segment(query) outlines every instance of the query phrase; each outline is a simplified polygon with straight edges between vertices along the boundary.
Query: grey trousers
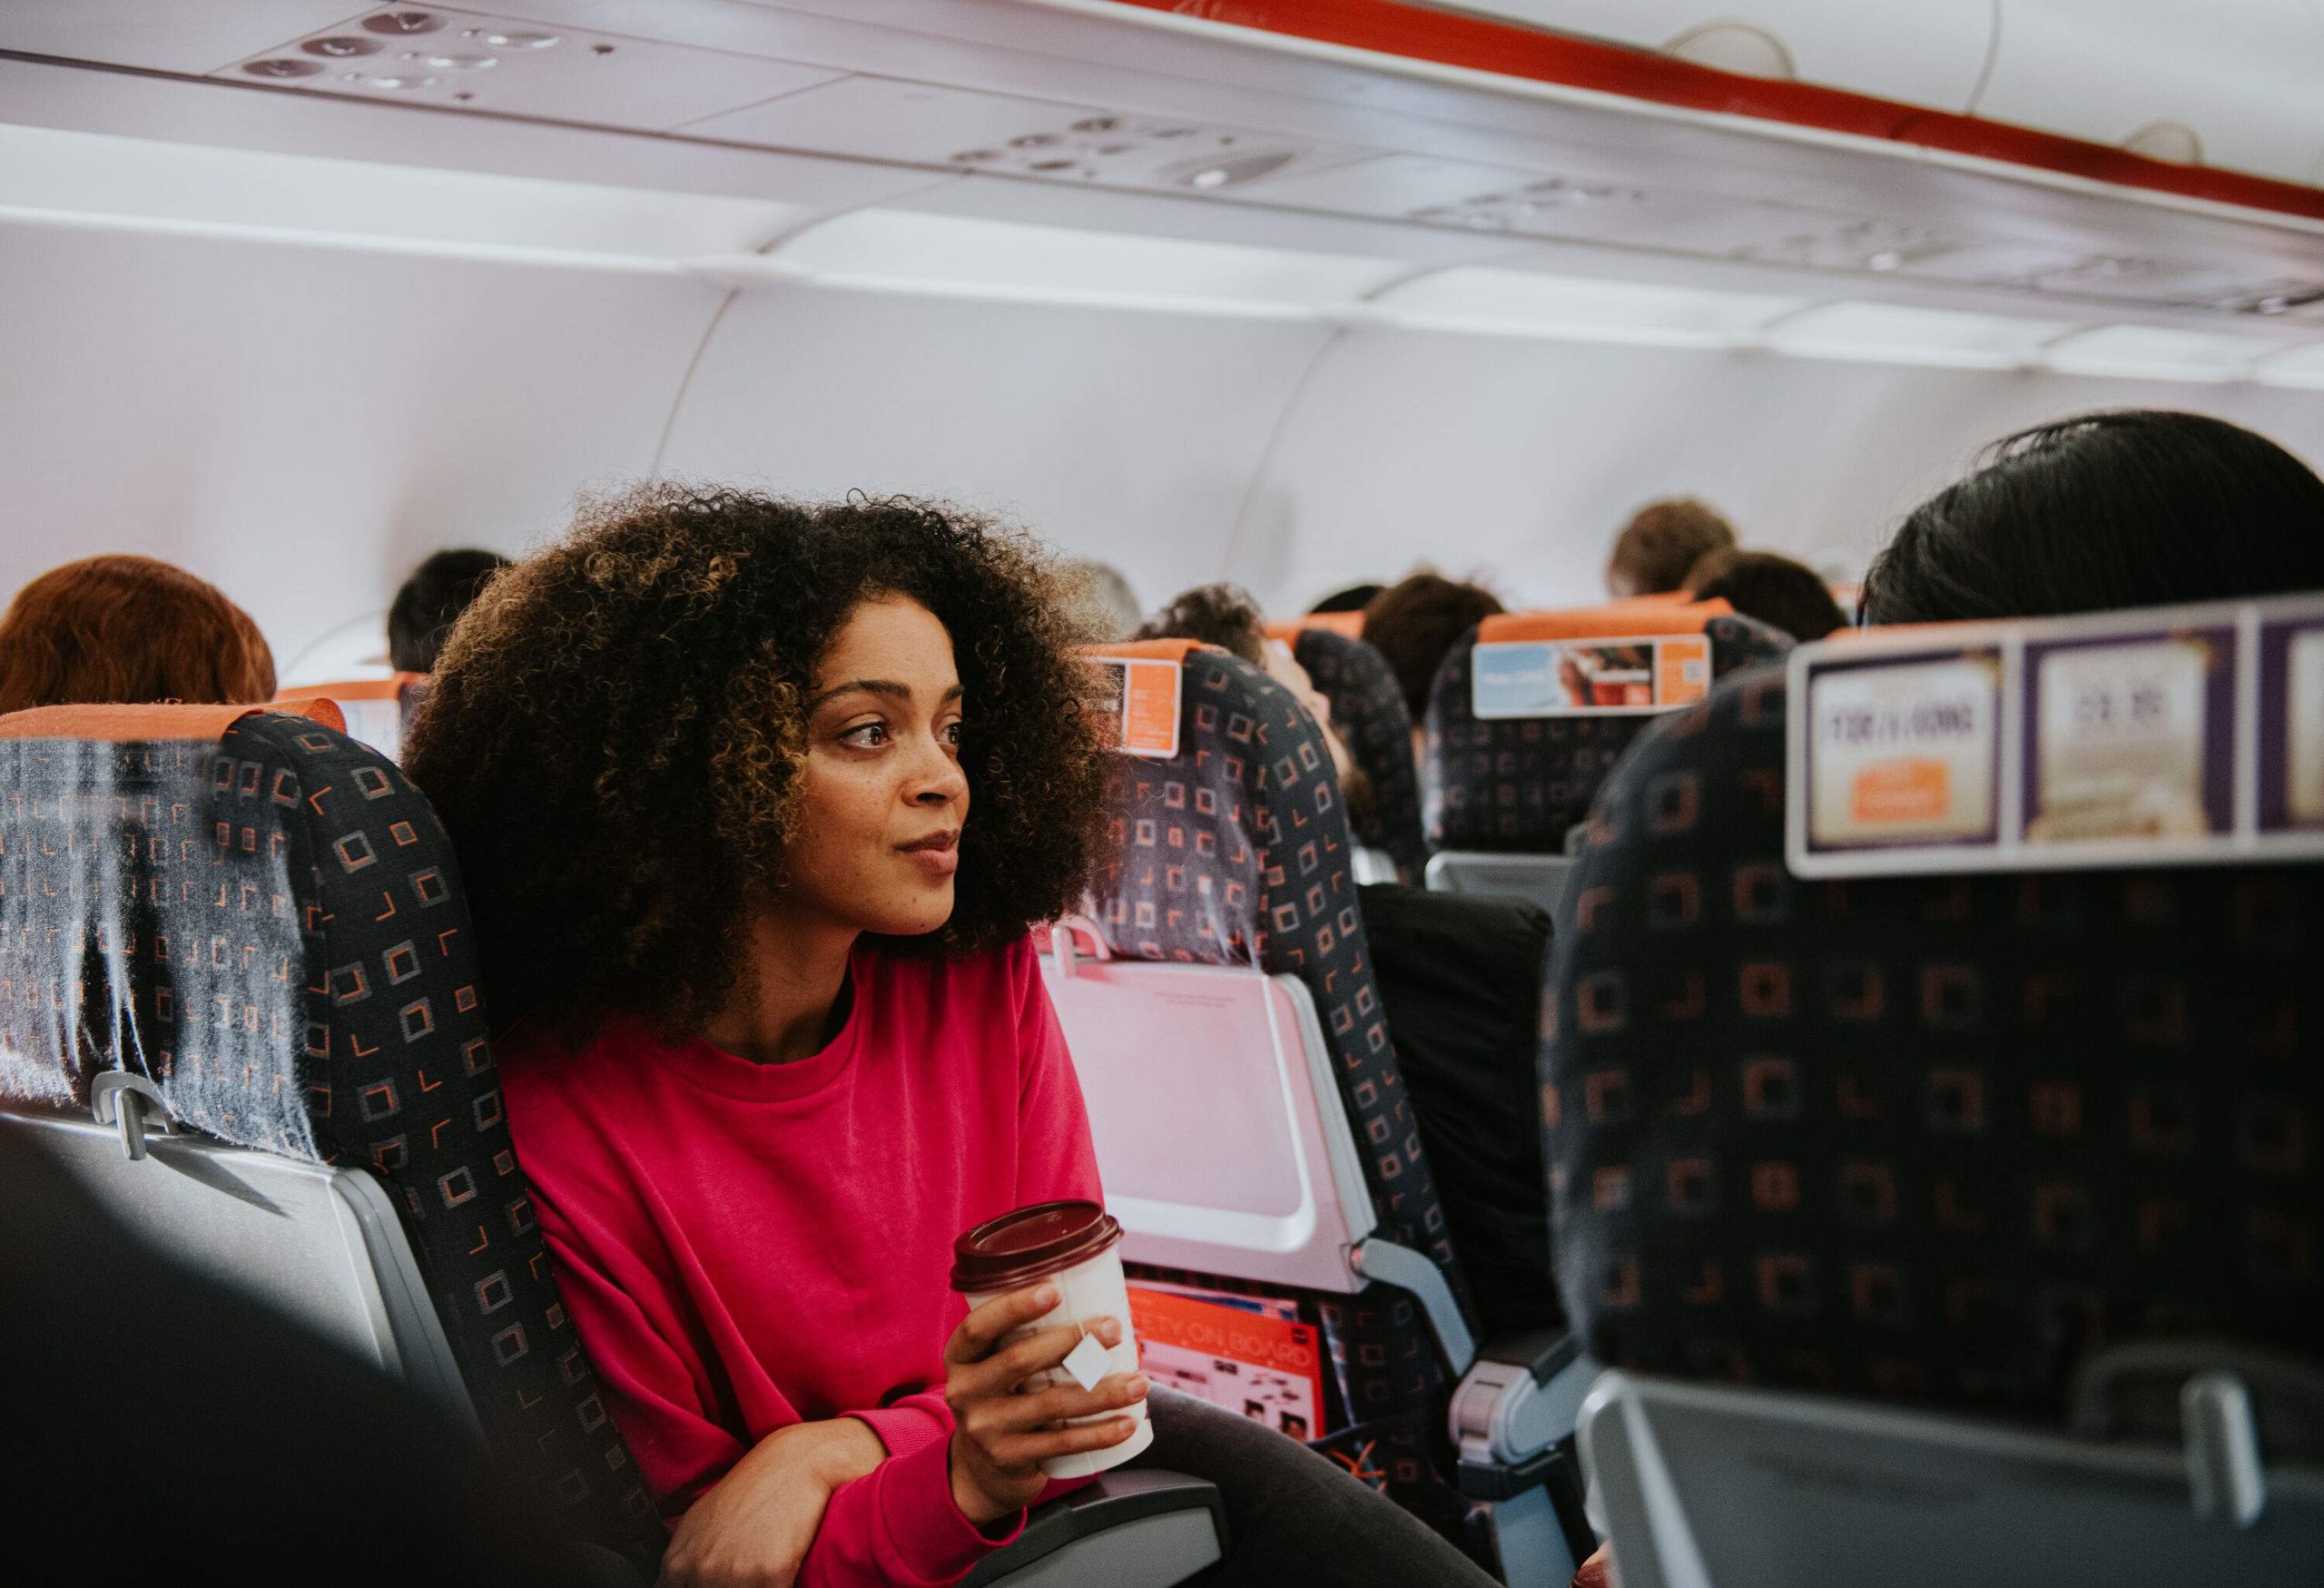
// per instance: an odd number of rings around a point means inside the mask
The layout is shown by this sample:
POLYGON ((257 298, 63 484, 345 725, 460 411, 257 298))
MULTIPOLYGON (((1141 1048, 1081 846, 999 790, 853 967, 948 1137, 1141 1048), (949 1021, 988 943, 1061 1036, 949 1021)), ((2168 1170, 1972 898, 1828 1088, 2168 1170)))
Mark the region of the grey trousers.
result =
POLYGON ((1148 1398, 1155 1441, 1135 1464, 1179 1472, 1212 1482, 1224 1497, 1231 1534, 1226 1559, 1193 1581, 1214 1588, 1497 1588, 1495 1581, 1423 1523, 1323 1456, 1255 1422, 1157 1386, 1148 1398))

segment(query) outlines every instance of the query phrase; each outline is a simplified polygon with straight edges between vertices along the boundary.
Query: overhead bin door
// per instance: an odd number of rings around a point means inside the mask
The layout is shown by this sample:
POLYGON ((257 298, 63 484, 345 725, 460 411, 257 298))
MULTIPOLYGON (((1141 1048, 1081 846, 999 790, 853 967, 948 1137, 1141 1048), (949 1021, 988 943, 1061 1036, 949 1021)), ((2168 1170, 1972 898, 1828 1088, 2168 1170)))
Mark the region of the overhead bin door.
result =
POLYGON ((1669 53, 1701 64, 1764 76, 1783 77, 1957 113, 1967 108, 1987 59, 1994 27, 1994 0, 1911 0, 1911 4, 1879 4, 1858 0, 1492 0, 1463 8, 1553 30, 1669 53))
POLYGON ((1992 74, 1973 110, 1981 117, 2132 149, 2162 158, 2302 182, 2316 182, 2324 151, 2324 18, 2309 0, 2001 0, 2000 41, 1992 74))

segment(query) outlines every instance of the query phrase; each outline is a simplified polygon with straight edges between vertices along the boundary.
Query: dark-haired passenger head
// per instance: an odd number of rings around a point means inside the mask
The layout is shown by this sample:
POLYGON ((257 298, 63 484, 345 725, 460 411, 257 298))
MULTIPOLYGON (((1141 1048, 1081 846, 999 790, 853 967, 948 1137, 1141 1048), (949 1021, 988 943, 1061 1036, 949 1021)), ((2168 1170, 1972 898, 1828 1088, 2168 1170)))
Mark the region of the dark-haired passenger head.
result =
POLYGON ((1492 593, 1475 584, 1452 580, 1425 569, 1409 577, 1380 594, 1366 609, 1362 637, 1384 655, 1398 680, 1416 725, 1424 719, 1436 670, 1463 633, 1488 616, 1503 611, 1502 604, 1492 593))
POLYGON ((1315 602, 1309 609, 1310 615, 1321 615, 1364 611, 1386 587, 1377 583, 1357 583, 1332 592, 1315 602))
POLYGON ((2251 430, 2206 416, 2155 409, 2087 414, 2019 432, 1994 445, 1979 469, 1914 508, 1866 575, 1859 607, 1864 622, 1876 625, 2040 616, 2211 600, 2324 588, 2324 482, 2299 459, 2251 430))
POLYGON ((271 651, 253 619, 214 587, 173 565, 140 556, 111 555, 85 558, 48 571, 22 587, 0 620, 0 712, 69 704, 181 702, 212 704, 262 704, 273 695, 277 678, 271 651))
POLYGON ((1767 551, 1722 550, 1710 553, 1698 563, 1688 577, 1686 591, 1696 600, 1725 599, 1738 613, 1768 624, 1803 643, 1820 639, 1848 624, 1846 616, 1817 571, 1790 557, 1767 551))
POLYGON ((510 565, 507 558, 485 549, 450 549, 435 553, 422 562, 400 587, 389 609, 388 623, 390 664, 398 672, 432 673, 447 635, 492 576, 510 565))
POLYGON ((1266 666, 1265 618, 1256 600, 1238 585, 1220 583, 1192 587, 1181 593, 1138 627, 1133 637, 1137 639, 1183 638, 1220 648, 1256 666, 1266 666))
POLYGON ((569 1040, 587 1040, 612 1013, 642 1015, 667 1034, 698 1035, 754 968, 749 929, 773 907, 879 942, 889 952, 963 957, 1006 944, 1080 897, 1107 793, 1105 757, 1054 570, 1031 538, 952 507, 900 498, 806 505, 740 491, 650 488, 587 510, 568 536, 495 577, 452 635, 409 744, 408 769, 444 820, 459 856, 498 1023, 540 1011, 569 1040), (825 664, 862 635, 911 659, 929 656, 954 685, 922 695, 907 672, 830 677, 825 664), (947 745, 943 789, 902 783, 904 817, 879 794, 888 747, 902 742, 919 767, 923 726, 947 745), (926 830, 957 812, 958 865, 936 883, 893 843, 899 820, 926 830))
POLYGON ((1617 599, 1679 591, 1684 587, 1690 570, 1705 555, 1735 547, 1738 538, 1727 519, 1708 505, 1691 497, 1657 500, 1639 508, 1618 535, 1604 572, 1608 593, 1617 599))

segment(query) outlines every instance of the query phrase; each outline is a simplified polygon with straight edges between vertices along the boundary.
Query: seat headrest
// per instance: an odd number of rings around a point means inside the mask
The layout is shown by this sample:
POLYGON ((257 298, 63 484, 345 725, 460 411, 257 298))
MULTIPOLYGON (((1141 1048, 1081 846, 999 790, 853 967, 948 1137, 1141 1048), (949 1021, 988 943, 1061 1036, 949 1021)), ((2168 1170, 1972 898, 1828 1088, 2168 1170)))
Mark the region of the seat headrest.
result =
POLYGON ((1737 669, 1777 658, 1791 647, 1788 636, 1732 610, 1728 603, 1647 600, 1581 609, 1504 614, 1487 618, 1447 656, 1433 682, 1422 780, 1424 828, 1435 847, 1525 853, 1560 853, 1567 830, 1584 817, 1598 788, 1630 743, 1654 717, 1699 701, 1714 681, 1737 669))
POLYGON ((1267 953, 1269 891, 1291 888, 1321 867, 1347 872, 1353 857, 1336 777, 1318 727, 1285 689, 1259 669, 1217 649, 1178 640, 1095 648, 1094 660, 1178 662, 1178 720, 1175 754, 1117 756, 1106 858, 1085 909, 1117 955, 1208 963, 1264 964, 1267 953), (1262 870, 1264 851, 1275 853, 1272 875, 1262 870))
MULTIPOLYGON (((30 708, 0 716, 0 740, 49 739, 116 743, 133 742, 215 741, 242 717, 274 711, 275 705, 187 704, 105 704, 65 705, 30 708)), ((320 698, 292 703, 298 708, 279 714, 309 719, 337 731, 344 731, 344 718, 335 702, 320 698)))

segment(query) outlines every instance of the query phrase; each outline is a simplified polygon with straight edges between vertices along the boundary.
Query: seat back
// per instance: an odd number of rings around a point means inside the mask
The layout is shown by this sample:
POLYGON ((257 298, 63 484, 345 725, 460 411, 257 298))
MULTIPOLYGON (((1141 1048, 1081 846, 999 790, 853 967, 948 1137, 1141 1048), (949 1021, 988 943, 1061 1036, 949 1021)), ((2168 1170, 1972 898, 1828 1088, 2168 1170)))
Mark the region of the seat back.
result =
POLYGON ((1649 598, 1594 608, 1502 614, 1489 617, 1451 651, 1433 681, 1422 767, 1423 827, 1432 850, 1428 885, 1440 891, 1512 894, 1557 912, 1569 867, 1568 835, 1631 741, 1657 716, 1699 699, 1716 678, 1737 667, 1782 656, 1790 640, 1718 601, 1699 604, 1649 598))
POLYGON ((2324 1465, 2283 1461, 2261 1467, 2259 1448, 2227 1420, 2190 1417, 2185 1445, 2108 1443, 2009 1427, 1991 1421, 1871 1406, 1817 1396, 1689 1385, 1611 1372, 1595 1386, 1582 1411, 1581 1448, 1627 1588, 1944 1588, 1966 1582, 2103 1583, 2113 1588, 2172 1588, 2197 1581, 2278 1588, 2314 1583, 2324 1559, 2324 1465), (2203 1480, 2204 1462, 2232 1448, 2236 1469, 2262 1477, 2257 1514, 2240 1514, 2203 1480))
MULTIPOLYGON (((123 1108, 126 1089, 194 1139, 153 1144, 147 1162, 112 1161, 81 1127, 75 1158, 100 1195, 160 1241, 236 1278, 443 1399, 448 1360, 494 1456, 573 1531, 650 1567, 663 1532, 561 1304, 501 1110, 458 864, 431 810, 384 756, 310 718, 238 707, 96 706, 41 709, 0 718, 0 1090, 11 1113, 33 1119, 123 1108)), ((120 1136, 128 1151, 146 1151, 132 1100, 120 1136)))
POLYGON ((275 705, 299 712, 313 700, 331 701, 339 708, 347 735, 375 749, 390 761, 400 762, 403 737, 429 689, 428 678, 423 674, 399 672, 387 678, 345 680, 284 688, 277 693, 275 705))
POLYGON ((1333 1354, 1335 1382, 1355 1427, 1324 1444, 1374 1447, 1374 1475, 1451 1494, 1443 1422, 1448 1367, 1465 1368, 1474 1317, 1388 1037, 1355 899, 1348 829, 1320 732, 1286 689, 1226 653, 1180 640, 1100 646, 1094 660, 1175 668, 1176 753, 1118 757, 1108 849, 1084 912, 1108 962, 1049 966, 1112 1197, 1128 1191, 1128 1256, 1200 1256, 1199 1277, 1301 1293, 1316 1307, 1333 1354), (1413 1258, 1389 1287, 1350 1266, 1366 1250, 1385 1267, 1413 1258), (1212 1100, 1210 1086, 1251 1111, 1241 1119, 1212 1100), (1226 1132, 1233 1151, 1211 1149, 1226 1132))
POLYGON ((1558 1271, 1571 1317, 1601 1361, 1657 1372, 2057 1416, 2073 1365, 2099 1346, 2138 1336, 2203 1333, 2313 1355, 2324 1335, 2324 1179, 2316 1164, 2324 1086, 2324 602, 2119 614, 1817 645, 1650 728, 1601 794, 1571 889, 1575 925, 1554 944, 1545 997, 1544 1101, 1558 1271))
POLYGON ((1372 804, 1354 833, 1360 843, 1386 853, 1403 879, 1416 883, 1424 872, 1428 853, 1422 837, 1419 790, 1410 712, 1392 669, 1377 650, 1360 638, 1318 626, 1301 628, 1293 643, 1294 655, 1329 704, 1334 723, 1371 785, 1372 804))

